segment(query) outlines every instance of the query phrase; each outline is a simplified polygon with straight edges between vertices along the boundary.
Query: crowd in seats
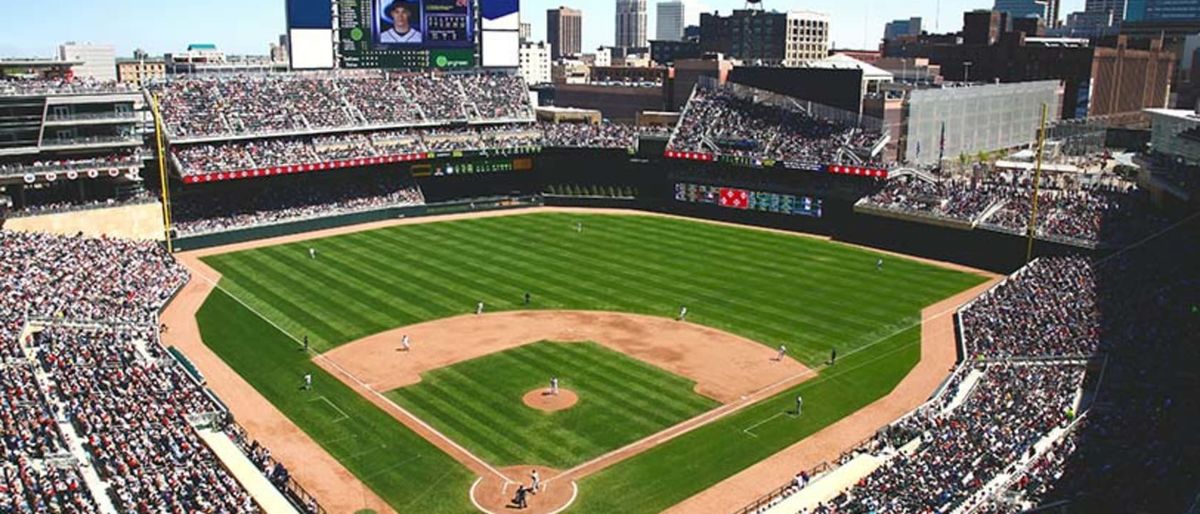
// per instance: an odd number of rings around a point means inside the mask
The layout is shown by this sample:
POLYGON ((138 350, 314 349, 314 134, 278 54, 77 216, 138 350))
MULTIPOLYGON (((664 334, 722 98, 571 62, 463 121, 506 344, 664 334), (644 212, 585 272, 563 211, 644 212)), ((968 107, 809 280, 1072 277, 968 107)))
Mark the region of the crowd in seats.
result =
POLYGON ((1022 269, 1019 274, 978 298, 970 308, 962 311, 960 317, 969 350, 974 354, 989 358, 1089 356, 1097 351, 1100 345, 1100 316, 1094 267, 1087 259, 1079 257, 1041 258, 1022 269))
POLYGON ((497 150, 541 146, 542 140, 541 133, 529 125, 511 124, 490 125, 490 126, 393 130, 367 133, 329 134, 303 137, 264 139, 246 141, 176 145, 171 150, 185 176, 226 171, 240 171, 292 165, 317 164, 349 159, 407 155, 435 152, 497 150))
POLYGON ((285 185, 270 184, 260 189, 244 190, 224 195, 178 196, 173 201, 173 225, 179 235, 194 235, 323 216, 329 216, 387 208, 425 204, 422 192, 409 178, 393 173, 376 175, 369 179, 339 182, 335 188, 324 182, 303 181, 291 182, 285 185))
POLYGON ((1033 445, 1056 428, 1065 426, 1071 415, 1072 403, 1083 378, 1083 367, 1075 365, 1027 365, 991 364, 964 403, 944 415, 936 408, 929 413, 921 412, 900 422, 921 434, 921 444, 911 456, 900 451, 844 494, 814 510, 818 514, 864 514, 876 512, 946 512, 961 504, 997 475, 1030 451, 1033 445))
POLYGON ((161 346, 145 343, 153 338, 153 324, 134 328, 50 326, 32 336, 32 346, 39 367, 51 377, 47 388, 54 404, 61 405, 79 434, 100 478, 112 486, 109 493, 120 512, 157 512, 170 509, 188 512, 255 512, 254 502, 201 440, 186 417, 219 411, 161 346))
POLYGON ((65 173, 73 170, 84 177, 88 170, 97 170, 106 173, 108 169, 114 168, 124 170, 133 167, 141 167, 143 155, 139 151, 127 150, 98 157, 77 159, 64 159, 49 161, 36 161, 28 164, 16 163, 0 163, 0 176, 15 175, 53 173, 65 173))
MULTIPOLYGON (((1146 194, 1131 183, 1109 176, 1091 185, 1079 184, 1065 176, 1045 177, 1039 189, 1037 233, 1044 238, 1090 244, 1132 241, 1152 230, 1166 225, 1165 220, 1155 213, 1146 194)), ((978 222, 980 226, 1022 235, 1027 230, 1031 208, 1033 181, 1027 174, 997 173, 986 177, 949 177, 934 183, 914 177, 899 177, 889 181, 884 188, 864 199, 865 204, 889 210, 954 219, 965 222, 978 222), (995 212, 984 214, 995 206, 995 212)))
POLYGON ((291 476, 289 471, 284 464, 274 459, 270 449, 253 439, 239 426, 233 423, 228 423, 225 428, 225 432, 230 438, 274 486, 286 494, 293 493, 293 503, 303 508, 304 514, 317 514, 319 510, 316 501, 304 492, 292 488, 290 482, 291 476))
POLYGON ((23 457, 15 462, 0 462, 0 512, 9 513, 47 513, 56 512, 78 514, 90 514, 100 512, 76 467, 65 467, 47 466, 39 468, 23 457))
POLYGON ((667 127, 622 125, 610 123, 596 124, 559 122, 561 123, 543 122, 538 125, 544 135, 546 147, 620 149, 636 148, 639 135, 669 136, 672 130, 667 127))
MULTIPOLYGON (((668 148, 675 151, 713 153, 743 157, 820 164, 848 164, 844 152, 849 151, 869 155, 869 149, 883 137, 880 133, 846 125, 788 108, 756 102, 727 88, 706 89, 698 87, 684 109, 682 118, 668 148)), ((867 160, 866 165, 879 166, 883 164, 867 160)))
POLYGON ((36 79, 0 80, 0 96, 45 95, 92 94, 131 93, 137 92, 137 86, 114 81, 100 81, 88 79, 73 78, 71 79, 36 79))
POLYGON ((176 138, 219 137, 391 126, 443 124, 458 121, 527 121, 533 118, 526 86, 519 76, 487 73, 390 72, 360 71, 187 76, 152 86, 152 91, 161 95, 162 113, 169 133, 176 138))

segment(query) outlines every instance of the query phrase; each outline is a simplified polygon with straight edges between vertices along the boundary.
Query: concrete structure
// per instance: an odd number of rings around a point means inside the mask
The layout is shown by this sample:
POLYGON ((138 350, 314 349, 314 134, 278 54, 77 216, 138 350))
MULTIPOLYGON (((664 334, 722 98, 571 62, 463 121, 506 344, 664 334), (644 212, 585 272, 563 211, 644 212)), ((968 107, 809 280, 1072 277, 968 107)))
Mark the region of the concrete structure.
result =
POLYGON ((697 41, 664 41, 652 40, 650 43, 650 50, 651 60, 656 63, 665 65, 672 63, 679 59, 688 59, 699 58, 701 55, 700 43, 697 41))
POLYGON ((886 40, 893 40, 901 36, 917 36, 921 34, 922 26, 922 17, 913 17, 906 20, 894 20, 886 24, 883 39, 886 40))
POLYGON ((642 48, 648 46, 647 23, 646 0, 616 0, 615 29, 615 46, 623 48, 642 48))
POLYGON ((914 85, 935 85, 942 84, 941 67, 935 64, 931 64, 927 58, 882 58, 872 64, 893 75, 893 81, 914 85))
POLYGON ((117 80, 123 83, 141 85, 157 79, 162 79, 166 77, 166 64, 162 58, 147 58, 135 59, 124 58, 117 60, 117 80))
POLYGON ((682 41, 684 37, 685 21, 685 4, 680 0, 666 0, 656 3, 656 40, 661 41, 682 41))
POLYGON ((582 50, 582 11, 562 6, 558 8, 547 10, 547 41, 551 47, 551 57, 555 62, 564 57, 571 57, 579 55, 582 50))
POLYGON ((531 34, 532 28, 531 23, 527 22, 520 22, 519 27, 519 40, 523 42, 527 41, 531 38, 531 34))
POLYGON ((880 68, 844 54, 835 54, 824 59, 807 63, 805 67, 812 68, 835 69, 856 69, 862 71, 861 92, 862 96, 879 93, 882 89, 882 84, 893 82, 893 74, 880 68))
POLYGON ((645 87, 585 84, 556 84, 553 89, 553 105, 563 107, 572 107, 599 110, 605 118, 615 122, 632 123, 636 121, 638 114, 644 111, 664 111, 664 87, 645 87))
POLYGON ((754 10, 734 10, 732 15, 723 17, 716 13, 702 13, 701 18, 701 49, 705 52, 718 52, 749 63, 767 65, 800 66, 806 62, 821 59, 828 55, 829 43, 829 15, 809 11, 769 12, 754 10))
POLYGON ((544 42, 526 42, 519 43, 519 72, 528 84, 533 85, 550 83, 552 79, 552 63, 550 46, 544 42))
POLYGON ((563 59, 558 61, 554 61, 551 68, 552 80, 553 84, 585 84, 589 81, 590 73, 590 67, 581 61, 572 59, 563 59))
POLYGON ((728 78, 734 67, 734 63, 720 55, 716 54, 694 59, 678 59, 670 69, 671 79, 668 83, 667 90, 667 110, 674 111, 681 110, 690 97, 693 90, 699 81, 703 78, 714 80, 718 84, 723 84, 727 82, 728 78))
POLYGON ((592 125, 599 125, 603 119, 603 115, 599 110, 568 107, 559 107, 547 106, 535 108, 535 116, 538 121, 557 123, 584 123, 592 125))
POLYGON ((1200 116, 1194 110, 1162 109, 1148 109, 1144 111, 1151 116, 1151 147, 1154 152, 1174 158, 1182 159, 1184 163, 1193 166, 1200 166, 1200 116))
POLYGON ((117 75, 115 49, 112 45, 68 42, 59 46, 59 59, 66 61, 78 61, 82 63, 71 67, 72 74, 76 77, 90 79, 105 82, 117 81, 117 75))
POLYGON ((949 159, 980 152, 1021 147, 1035 142, 1041 121, 1041 108, 1044 103, 1049 107, 1049 121, 1056 120, 1063 93, 1060 81, 1044 81, 945 88, 920 89, 909 91, 903 103, 899 161, 920 164, 934 164, 940 156, 949 159))

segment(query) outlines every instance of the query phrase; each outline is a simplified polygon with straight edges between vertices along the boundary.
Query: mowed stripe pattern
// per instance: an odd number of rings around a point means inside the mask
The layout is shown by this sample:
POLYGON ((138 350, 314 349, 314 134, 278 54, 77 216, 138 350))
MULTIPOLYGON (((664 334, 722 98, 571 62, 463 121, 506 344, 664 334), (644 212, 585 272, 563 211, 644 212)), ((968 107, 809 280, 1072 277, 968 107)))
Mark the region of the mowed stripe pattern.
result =
POLYGON ((692 392, 696 383, 594 343, 562 343, 540 342, 467 361, 424 374, 420 383, 391 391, 388 396, 488 462, 500 466, 536 464, 565 469, 683 421, 719 405, 716 401, 692 392), (531 390, 547 388, 551 376, 559 377, 561 387, 574 391, 581 399, 573 408, 548 414, 525 406, 520 398, 531 390))
POLYGON ((874 270, 879 253, 813 239, 676 219, 634 215, 593 215, 543 213, 404 226, 208 257, 204 260, 225 275, 224 286, 295 336, 308 335, 315 349, 323 350, 398 326, 472 312, 479 300, 490 310, 521 309, 524 292, 533 294, 533 309, 611 310, 672 317, 686 304, 690 321, 730 331, 772 346, 787 345, 791 355, 812 366, 823 361, 835 345, 842 354, 917 324, 919 308, 977 282, 978 278, 904 259, 885 257, 884 271, 874 270), (316 260, 308 257, 308 248, 317 250, 316 260))

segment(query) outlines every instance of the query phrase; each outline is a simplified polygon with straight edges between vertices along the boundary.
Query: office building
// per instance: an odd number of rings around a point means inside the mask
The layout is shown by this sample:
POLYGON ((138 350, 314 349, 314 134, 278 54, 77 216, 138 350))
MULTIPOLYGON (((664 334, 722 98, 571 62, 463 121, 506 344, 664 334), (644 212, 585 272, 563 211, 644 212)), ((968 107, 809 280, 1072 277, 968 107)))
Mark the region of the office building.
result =
POLYGON ((1127 4, 1127 0, 1086 0, 1084 13, 1100 13, 1111 12, 1113 20, 1117 22, 1124 20, 1127 4))
POLYGON ((519 73, 529 85, 549 84, 552 80, 552 63, 550 45, 544 42, 526 42, 519 43, 519 73))
POLYGON ((576 9, 561 7, 547 10, 547 41, 551 48, 551 58, 556 61, 564 57, 577 56, 582 50, 582 11, 576 9))
POLYGON ((163 58, 136 57, 131 59, 120 59, 116 60, 117 74, 117 80, 122 83, 138 85, 142 85, 157 79, 162 79, 166 77, 166 64, 163 58))
POLYGON ((1127 0, 1125 21, 1189 21, 1200 20, 1200 1, 1196 0, 1127 0))
POLYGON ((76 77, 108 82, 117 81, 117 75, 115 49, 112 45, 103 45, 97 44, 68 42, 59 46, 59 59, 65 61, 78 61, 82 63, 71 67, 72 74, 76 77))
POLYGON ((521 22, 519 25, 519 40, 523 42, 528 41, 531 37, 531 23, 527 22, 521 22))
POLYGON ((683 2, 679 0, 669 0, 657 3, 656 8, 657 17, 656 38, 657 41, 683 41, 685 25, 685 6, 683 2))
POLYGON ((646 0, 616 0, 615 46, 623 48, 648 48, 646 0))
POLYGON ((1002 12, 1008 14, 1009 19, 1035 17, 1047 21, 1048 25, 1054 13, 1050 12, 1056 7, 1050 5, 1057 0, 995 0, 994 5, 992 10, 1002 12))
POLYGON ((826 58, 829 47, 829 18, 826 14, 807 11, 771 12, 756 10, 736 10, 729 16, 721 16, 717 13, 702 13, 701 18, 701 49, 705 52, 717 52, 748 63, 765 65, 800 66, 807 62, 826 58))
POLYGON ((901 36, 915 36, 920 35, 922 28, 922 18, 918 17, 914 17, 906 20, 895 20, 886 24, 883 40, 893 40, 901 36))

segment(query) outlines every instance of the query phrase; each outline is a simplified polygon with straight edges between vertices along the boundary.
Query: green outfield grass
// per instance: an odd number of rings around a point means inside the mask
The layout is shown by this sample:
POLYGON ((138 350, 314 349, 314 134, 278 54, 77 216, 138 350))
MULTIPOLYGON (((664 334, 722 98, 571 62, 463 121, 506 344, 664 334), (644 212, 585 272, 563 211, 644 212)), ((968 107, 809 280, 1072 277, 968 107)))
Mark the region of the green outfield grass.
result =
POLYGON ((693 393, 694 382, 596 344, 539 342, 467 361, 423 374, 420 383, 388 392, 387 396, 491 464, 503 466, 534 464, 566 469, 669 427, 717 406, 719 402, 693 393), (577 393, 580 402, 570 409, 548 414, 523 405, 520 398, 529 391, 547 387, 549 376, 559 376, 560 386, 577 393))
MULTIPOLYGON (((469 509, 464 496, 470 473, 306 360, 294 341, 308 334, 315 350, 324 350, 397 326, 471 312, 481 299, 493 310, 521 309, 524 292, 533 293, 533 308, 605 310, 672 316, 687 304, 690 321, 730 331, 773 347, 786 343, 792 357, 818 368, 836 346, 839 364, 796 388, 584 479, 575 512, 654 512, 677 503, 864 406, 893 388, 919 358, 919 309, 983 281, 980 277, 886 255, 883 271, 874 270, 878 253, 810 238, 682 220, 641 216, 535 214, 404 226, 208 257, 204 260, 225 275, 220 285, 247 306, 216 292, 199 315, 205 342, 288 416, 401 512, 458 512, 469 509), (315 374, 319 390, 337 409, 295 390, 306 371, 315 374), (805 395, 805 415, 799 419, 786 415, 797 394, 805 395), (283 330, 277 330, 258 318, 259 313, 283 330), (308 258, 309 247, 317 249, 317 260, 308 258)), ((554 457, 572 463, 597 450, 580 447, 578 455, 557 455, 533 447, 524 455, 495 455, 496 460, 554 457)), ((483 449, 487 435, 455 434, 456 441, 483 449)), ((503 446, 511 431, 486 444, 489 449, 503 446)), ((544 383, 544 374, 529 378, 544 383)))

